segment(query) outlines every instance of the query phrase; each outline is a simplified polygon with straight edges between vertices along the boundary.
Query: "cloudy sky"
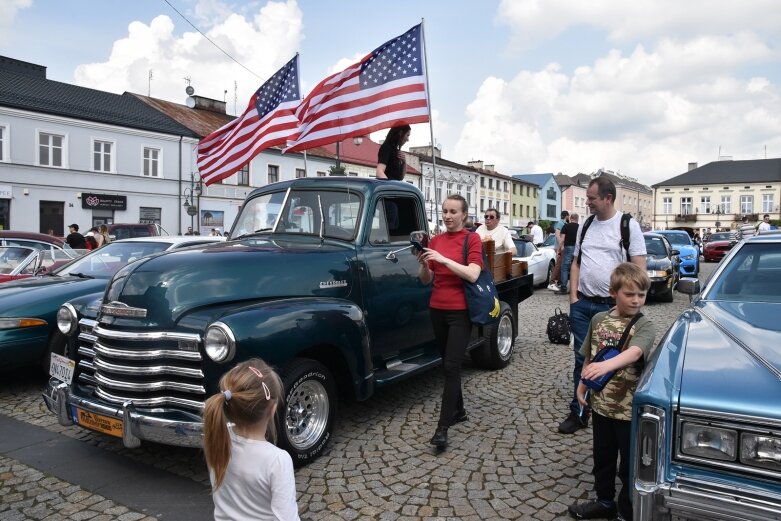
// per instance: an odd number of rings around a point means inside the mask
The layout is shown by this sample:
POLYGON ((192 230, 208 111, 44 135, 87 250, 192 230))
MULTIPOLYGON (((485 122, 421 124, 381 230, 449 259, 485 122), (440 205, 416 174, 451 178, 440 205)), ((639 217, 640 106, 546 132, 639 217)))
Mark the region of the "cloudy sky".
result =
MULTIPOLYGON (((136 92, 183 103, 187 76, 199 95, 227 100, 229 113, 242 112, 253 90, 296 53, 300 52, 302 89, 306 93, 325 76, 344 67, 424 18, 435 137, 447 159, 463 162, 479 158, 504 173, 560 172, 571 175, 606 168, 651 184, 685 172, 688 162, 707 163, 727 155, 736 160, 781 157, 781 10, 775 0, 638 0, 632 1, 582 0, 396 0, 392 2, 297 0, 228 2, 219 0, 167 0, 236 61, 228 57, 197 32, 163 0, 112 1, 102 0, 0 0, 0 54, 48 66, 48 78, 114 92, 136 92)), ((427 125, 414 128, 411 145, 426 145, 431 141, 427 125)))

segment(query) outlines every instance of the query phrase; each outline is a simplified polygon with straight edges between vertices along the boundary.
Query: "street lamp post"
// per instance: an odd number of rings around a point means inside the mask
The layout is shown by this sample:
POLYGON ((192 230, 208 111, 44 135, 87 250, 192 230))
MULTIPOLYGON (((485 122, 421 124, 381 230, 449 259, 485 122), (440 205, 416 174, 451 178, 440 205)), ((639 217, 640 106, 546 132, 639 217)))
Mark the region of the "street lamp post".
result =
POLYGON ((190 187, 185 188, 183 192, 185 199, 183 205, 191 219, 190 229, 193 230, 193 234, 196 234, 194 227, 194 218, 198 211, 198 205, 200 197, 202 193, 202 181, 199 177, 196 182, 195 175, 191 172, 190 187), (190 202, 192 199, 192 205, 190 202))
POLYGON ((718 231, 718 229, 721 225, 720 219, 720 215, 722 214, 720 206, 717 206, 716 211, 716 219, 715 224, 716 230, 714 231, 718 231))

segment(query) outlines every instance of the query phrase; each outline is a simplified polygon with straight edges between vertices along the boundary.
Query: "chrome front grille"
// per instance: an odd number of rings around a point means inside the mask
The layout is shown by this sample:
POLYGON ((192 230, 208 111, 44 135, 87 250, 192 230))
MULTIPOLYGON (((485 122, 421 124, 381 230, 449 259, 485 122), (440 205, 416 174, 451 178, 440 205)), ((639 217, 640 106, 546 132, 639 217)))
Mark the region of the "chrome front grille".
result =
POLYGON ((202 358, 198 349, 201 341, 200 336, 195 334, 164 331, 156 332, 137 332, 113 330, 102 327, 94 320, 82 319, 79 324, 77 359, 78 363, 78 382, 94 389, 95 395, 111 403, 122 404, 129 401, 139 407, 179 406, 200 412, 204 404, 206 392, 202 367, 202 358))

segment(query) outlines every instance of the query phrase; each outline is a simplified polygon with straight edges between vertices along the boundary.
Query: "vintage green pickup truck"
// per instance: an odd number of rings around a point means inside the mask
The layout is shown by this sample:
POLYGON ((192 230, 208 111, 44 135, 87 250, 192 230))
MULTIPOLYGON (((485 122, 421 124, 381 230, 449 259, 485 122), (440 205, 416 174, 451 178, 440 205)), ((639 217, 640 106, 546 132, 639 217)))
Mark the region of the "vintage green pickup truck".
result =
MULTIPOLYGON (((127 447, 137 447, 142 440, 181 446, 200 446, 202 439, 201 413, 205 399, 216 391, 219 377, 236 363, 257 355, 279 369, 286 388, 285 405, 278 414, 279 445, 289 451, 298 466, 319 456, 332 436, 339 395, 367 400, 374 390, 441 364, 433 339, 428 307, 431 288, 417 280, 418 262, 410 250, 410 233, 426 229, 427 223, 421 191, 405 182, 340 177, 296 179, 259 188, 249 195, 225 243, 139 259, 119 271, 109 283, 102 301, 76 299, 62 306, 57 325, 68 338, 68 360, 63 360, 44 393, 45 403, 63 425, 74 424, 122 438, 127 447)), ((532 276, 526 275, 497 283, 501 304, 499 324, 474 328, 469 348, 472 359, 483 368, 498 369, 508 365, 517 331, 519 302, 532 294, 532 276)))

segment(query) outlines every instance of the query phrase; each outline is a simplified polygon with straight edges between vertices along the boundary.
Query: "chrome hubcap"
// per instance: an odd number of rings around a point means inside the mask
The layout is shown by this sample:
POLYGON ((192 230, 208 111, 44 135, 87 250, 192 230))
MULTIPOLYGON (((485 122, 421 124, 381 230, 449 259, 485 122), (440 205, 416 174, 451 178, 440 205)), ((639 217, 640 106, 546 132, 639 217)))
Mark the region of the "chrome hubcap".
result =
POLYGON ((306 450, 312 447, 320 438, 325 430, 329 411, 329 404, 328 395, 325 388, 319 381, 305 381, 294 389, 290 394, 287 406, 286 425, 289 440, 292 446, 299 450, 306 450))
POLYGON ((512 331, 511 315, 503 314, 497 327, 497 347, 500 357, 505 361, 510 355, 513 347, 512 336, 512 331))

